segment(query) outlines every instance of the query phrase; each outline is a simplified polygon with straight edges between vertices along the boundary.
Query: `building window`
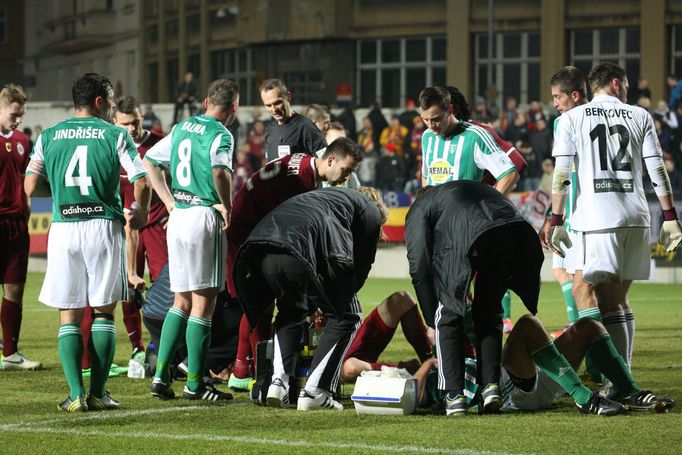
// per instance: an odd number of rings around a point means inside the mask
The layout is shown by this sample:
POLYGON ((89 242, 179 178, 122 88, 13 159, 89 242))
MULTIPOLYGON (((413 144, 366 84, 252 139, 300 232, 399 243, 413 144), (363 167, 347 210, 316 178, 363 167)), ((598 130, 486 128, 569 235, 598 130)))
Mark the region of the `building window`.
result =
POLYGON ((379 101, 385 107, 401 107, 408 98, 416 100, 420 91, 427 85, 445 85, 445 37, 418 37, 412 38, 361 40, 357 42, 357 67, 355 96, 357 105, 366 106, 375 101, 379 101))
POLYGON ((255 84, 255 72, 252 65, 252 53, 251 49, 230 49, 226 50, 215 51, 211 53, 211 78, 214 80, 220 78, 228 78, 238 83, 240 87, 240 104, 245 105, 259 104, 260 100, 256 99, 254 95, 256 89, 255 84))
POLYGON ((476 95, 489 100, 489 104, 496 105, 499 110, 504 100, 511 97, 516 98, 519 103, 526 104, 540 98, 540 32, 516 32, 512 33, 496 33, 493 38, 492 61, 492 87, 488 87, 488 34, 476 34, 474 40, 474 88, 476 95))
POLYGON ((670 72, 678 77, 682 77, 682 25, 676 25, 671 28, 671 43, 670 47, 671 51, 671 55, 670 72))
POLYGON ((0 43, 5 43, 6 41, 6 13, 4 9, 0 9, 0 43))
POLYGON ((571 30, 570 63, 581 70, 586 78, 594 64, 602 62, 612 62, 624 68, 631 86, 635 86, 640 74, 640 30, 636 28, 605 28, 603 29, 571 30))

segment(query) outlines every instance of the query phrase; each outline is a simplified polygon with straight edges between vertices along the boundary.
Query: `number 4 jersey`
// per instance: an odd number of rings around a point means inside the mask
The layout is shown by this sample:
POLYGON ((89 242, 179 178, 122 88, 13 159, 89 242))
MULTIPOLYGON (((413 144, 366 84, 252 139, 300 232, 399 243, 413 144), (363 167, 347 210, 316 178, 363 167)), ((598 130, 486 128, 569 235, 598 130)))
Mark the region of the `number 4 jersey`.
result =
POLYGON ((232 160, 234 140, 231 133, 217 120, 213 117, 205 115, 199 115, 177 124, 172 131, 145 154, 145 158, 160 167, 169 167, 172 182, 171 191, 178 208, 187 208, 195 206, 211 206, 221 202, 214 186, 213 179, 213 168, 223 168, 232 173, 232 160))
POLYGON ((83 118, 75 117, 63 121, 43 131, 39 136, 34 146, 27 172, 41 175, 49 181, 53 200, 53 222, 68 222, 89 220, 95 218, 124 220, 119 192, 120 167, 124 167, 131 182, 146 174, 134 143, 127 131, 101 119, 92 117, 83 118))
POLYGON ((571 219, 571 229, 584 232, 624 227, 649 227, 650 218, 642 181, 643 158, 663 156, 650 114, 640 107, 627 105, 613 96, 596 95, 590 103, 576 107, 560 116, 556 130, 553 156, 573 156, 577 174, 574 209, 571 219))

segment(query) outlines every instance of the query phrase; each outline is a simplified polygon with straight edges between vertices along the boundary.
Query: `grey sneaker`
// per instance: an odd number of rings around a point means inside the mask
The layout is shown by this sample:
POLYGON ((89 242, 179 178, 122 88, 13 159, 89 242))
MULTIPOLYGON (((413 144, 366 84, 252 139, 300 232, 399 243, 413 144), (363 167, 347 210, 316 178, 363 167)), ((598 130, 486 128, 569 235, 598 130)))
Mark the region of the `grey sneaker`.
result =
POLYGON ((89 410, 108 410, 119 409, 121 406, 120 402, 112 398, 108 392, 106 392, 100 399, 92 394, 88 394, 86 401, 89 410))
POLYGON ((495 413, 499 412, 503 404, 500 393, 498 384, 490 383, 483 390, 481 394, 482 399, 483 403, 483 408, 485 413, 495 413))
POLYGON ((76 398, 78 399, 72 400, 68 396, 63 402, 58 405, 58 409, 67 412, 84 412, 88 411, 88 406, 84 396, 81 395, 76 398))
POLYGON ((447 393, 445 399, 445 407, 446 415, 463 416, 467 414, 467 406, 466 397, 462 394, 458 394, 454 395, 450 393, 447 393))

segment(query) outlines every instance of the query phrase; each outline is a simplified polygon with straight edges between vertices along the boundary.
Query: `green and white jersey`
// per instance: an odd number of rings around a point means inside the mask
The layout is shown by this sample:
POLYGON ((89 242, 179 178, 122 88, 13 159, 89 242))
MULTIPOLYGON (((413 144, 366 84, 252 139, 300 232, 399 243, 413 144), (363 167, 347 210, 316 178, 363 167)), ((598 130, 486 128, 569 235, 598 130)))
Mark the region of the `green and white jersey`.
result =
POLYGON ((198 115, 176 125, 170 134, 156 144, 145 154, 145 158, 161 168, 169 167, 172 181, 171 189, 177 208, 189 208, 195 206, 211 206, 221 202, 214 186, 212 168, 225 168, 232 174, 232 162, 234 141, 231 133, 217 120, 213 117, 205 115, 198 115))
POLYGON ((101 119, 92 117, 75 117, 63 121, 43 131, 39 136, 34 146, 27 174, 38 174, 47 179, 50 184, 53 202, 52 222, 69 222, 89 220, 95 218, 123 220, 122 203, 119 195, 120 169, 122 165, 132 182, 146 174, 135 144, 127 131, 101 119))
MULTIPOLYGON (((571 184, 565 202, 564 225, 565 229, 571 230, 570 223, 570 219, 572 214, 574 210, 574 205, 577 189, 577 178, 575 166, 575 162, 572 167, 571 174, 571 184)), ((556 134, 557 127, 560 117, 558 117, 554 120, 553 129, 554 133, 556 134)))
POLYGON ((484 171, 488 170, 498 181, 507 174, 515 171, 515 166, 511 160, 496 143, 494 139, 485 129, 467 122, 460 122, 452 134, 447 138, 435 133, 431 129, 426 130, 422 137, 422 148, 423 154, 422 175, 426 180, 426 185, 439 185, 451 181, 464 180, 481 181, 484 171))

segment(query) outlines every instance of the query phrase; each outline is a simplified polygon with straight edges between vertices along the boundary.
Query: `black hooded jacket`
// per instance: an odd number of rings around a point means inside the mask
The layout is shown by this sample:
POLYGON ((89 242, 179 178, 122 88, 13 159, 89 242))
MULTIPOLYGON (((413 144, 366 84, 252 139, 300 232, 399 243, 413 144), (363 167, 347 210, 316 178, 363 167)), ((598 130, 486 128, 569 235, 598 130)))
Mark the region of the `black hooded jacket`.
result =
POLYGON ((239 250, 233 271, 239 299, 252 326, 258 316, 275 298, 264 284, 260 266, 266 253, 283 253, 291 255, 301 261, 309 272, 308 297, 318 306, 331 308, 337 315, 347 311, 352 297, 364 284, 374 261, 381 228, 381 216, 378 208, 368 197, 355 190, 343 188, 327 188, 309 192, 292 197, 268 213, 255 227, 246 241, 239 250))
POLYGON ((486 231, 509 223, 525 221, 510 201, 492 186, 472 181, 454 181, 431 188, 414 201, 407 215, 405 232, 410 274, 424 318, 429 326, 434 327, 434 318, 439 300, 444 306, 448 306, 457 314, 463 317, 466 307, 466 300, 472 269, 468 256, 474 242, 486 231))

